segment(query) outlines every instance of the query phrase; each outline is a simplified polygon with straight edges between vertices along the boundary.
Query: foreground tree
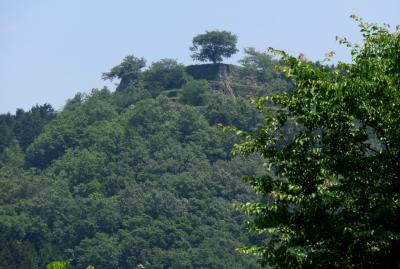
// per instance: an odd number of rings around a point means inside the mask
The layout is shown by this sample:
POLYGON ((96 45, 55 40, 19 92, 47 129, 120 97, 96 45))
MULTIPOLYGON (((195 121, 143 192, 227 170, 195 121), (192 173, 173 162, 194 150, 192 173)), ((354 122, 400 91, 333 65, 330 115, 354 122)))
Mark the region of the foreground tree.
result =
MULTIPOLYGON (((352 16, 359 24, 364 40, 362 45, 352 45, 345 39, 338 40, 352 49, 353 64, 338 63, 337 68, 329 68, 309 62, 302 55, 298 58, 290 56, 284 52, 271 49, 273 53, 280 55, 286 64, 281 70, 296 82, 296 90, 288 93, 254 99, 255 104, 267 114, 265 123, 257 134, 235 130, 245 137, 245 141, 235 147, 234 153, 247 155, 255 152, 263 156, 269 172, 262 176, 246 178, 247 182, 262 196, 261 202, 244 204, 239 206, 253 218, 250 222, 250 228, 256 232, 265 235, 263 245, 244 247, 241 251, 261 255, 263 264, 281 268, 398 268, 400 259, 400 169, 400 32, 390 32, 388 28, 366 23, 357 17, 352 16), (287 126, 293 126, 291 136, 287 136, 287 126)), ((333 52, 327 58, 333 57, 333 52)))
POLYGON ((229 32, 225 31, 206 31, 206 34, 200 34, 194 37, 192 42, 193 46, 189 49, 193 52, 192 57, 195 61, 196 60, 204 62, 207 61, 212 61, 215 65, 215 63, 222 62, 223 58, 227 58, 233 55, 238 51, 236 47, 237 40, 237 36, 229 32))

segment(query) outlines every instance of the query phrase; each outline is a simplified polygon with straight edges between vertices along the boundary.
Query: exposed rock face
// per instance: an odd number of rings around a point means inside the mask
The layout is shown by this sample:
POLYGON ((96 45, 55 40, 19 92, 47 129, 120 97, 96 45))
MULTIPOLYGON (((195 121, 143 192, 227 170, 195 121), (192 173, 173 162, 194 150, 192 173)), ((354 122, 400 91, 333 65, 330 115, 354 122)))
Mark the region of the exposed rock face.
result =
POLYGON ((233 66, 228 64, 218 63, 216 64, 210 64, 194 65, 190 65, 186 67, 186 72, 190 75, 195 79, 197 80, 199 79, 203 79, 211 81, 219 81, 222 73, 228 73, 228 75, 233 67, 233 66))

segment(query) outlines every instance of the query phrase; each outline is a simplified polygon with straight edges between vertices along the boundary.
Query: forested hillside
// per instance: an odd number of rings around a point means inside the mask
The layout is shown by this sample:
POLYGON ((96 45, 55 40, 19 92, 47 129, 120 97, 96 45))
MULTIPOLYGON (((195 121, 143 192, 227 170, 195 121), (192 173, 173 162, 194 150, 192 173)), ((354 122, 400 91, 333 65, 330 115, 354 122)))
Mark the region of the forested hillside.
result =
POLYGON ((77 93, 57 112, 48 104, 35 106, 29 111, 18 110, 15 114, 0 114, 0 268, 44 268, 50 261, 71 259, 73 267, 84 268, 91 264, 97 269, 124 268, 258 268, 256 260, 238 253, 235 248, 259 240, 245 232, 245 216, 233 208, 232 204, 257 199, 242 181, 242 176, 261 173, 261 161, 258 157, 234 158, 229 153, 233 145, 239 141, 236 136, 220 131, 219 124, 235 126, 243 130, 252 130, 261 123, 261 115, 248 101, 249 96, 262 95, 291 89, 290 83, 274 70, 276 61, 266 54, 247 48, 239 65, 219 64, 184 66, 171 59, 164 59, 147 67, 145 59, 128 55, 120 64, 103 74, 104 79, 118 79, 119 86, 114 92, 106 88, 92 90, 90 94, 77 93))

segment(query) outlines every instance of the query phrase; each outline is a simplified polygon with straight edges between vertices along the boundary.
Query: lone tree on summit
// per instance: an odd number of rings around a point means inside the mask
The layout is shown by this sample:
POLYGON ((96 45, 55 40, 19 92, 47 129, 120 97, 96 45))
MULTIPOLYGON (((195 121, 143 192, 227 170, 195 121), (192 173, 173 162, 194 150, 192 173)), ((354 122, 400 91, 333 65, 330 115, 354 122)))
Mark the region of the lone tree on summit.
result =
POLYGON ((237 36, 229 32, 225 31, 206 31, 206 34, 200 34, 194 37, 192 42, 193 46, 189 49, 194 53, 190 56, 195 60, 201 61, 203 62, 208 61, 212 61, 215 65, 215 63, 222 62, 223 58, 227 58, 239 51, 236 47, 237 40, 237 36))

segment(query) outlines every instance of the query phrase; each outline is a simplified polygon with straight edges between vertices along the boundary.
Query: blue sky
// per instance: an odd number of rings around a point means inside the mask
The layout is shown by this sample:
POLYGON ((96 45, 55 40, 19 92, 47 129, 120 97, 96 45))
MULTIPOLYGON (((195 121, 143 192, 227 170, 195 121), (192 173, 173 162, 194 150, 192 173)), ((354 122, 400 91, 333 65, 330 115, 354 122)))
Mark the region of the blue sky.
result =
MULTIPOLYGON (((349 17, 353 12, 369 22, 400 24, 400 0, 338 0, 332 1, 310 0, 283 0, 279 1, 259 0, 204 0, 200 1, 184 0, 112 0, 0 0, 0 113, 15 112, 16 108, 28 109, 35 104, 51 103, 56 109, 61 109, 66 100, 73 97, 77 92, 88 92, 93 88, 107 86, 114 90, 114 84, 102 81, 100 75, 121 62, 124 56, 130 54, 147 59, 148 63, 164 58, 173 58, 185 64, 192 64, 189 49, 193 36, 208 30, 227 30, 239 36, 238 48, 242 51, 244 47, 254 47, 259 50, 264 50, 270 46, 295 54, 304 53, 308 59, 317 60, 323 58, 325 52, 332 50, 337 52, 337 60, 350 61, 349 52, 335 43, 335 35, 345 36, 354 41, 361 41, 356 25, 349 17)), ((228 62, 235 63, 243 55, 239 53, 228 62)))

